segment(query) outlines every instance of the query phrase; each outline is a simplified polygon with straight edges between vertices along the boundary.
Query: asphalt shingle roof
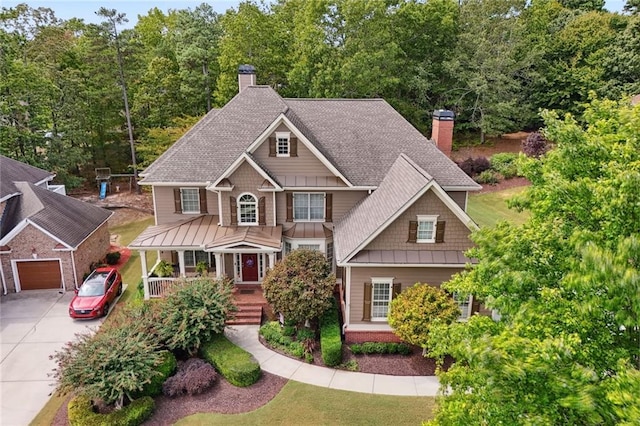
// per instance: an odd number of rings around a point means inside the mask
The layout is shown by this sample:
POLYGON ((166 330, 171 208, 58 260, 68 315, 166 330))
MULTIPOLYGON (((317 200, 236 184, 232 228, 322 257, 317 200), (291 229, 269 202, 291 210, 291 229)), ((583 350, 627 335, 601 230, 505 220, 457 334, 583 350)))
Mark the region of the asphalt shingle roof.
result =
POLYGON ((110 211, 61 194, 55 193, 27 182, 13 182, 21 194, 8 200, 4 217, 1 228, 0 238, 3 237, 22 221, 27 218, 53 235, 71 247, 76 247, 112 215, 110 211))
POLYGON ((426 170, 444 187, 481 188, 464 173, 429 140, 418 131, 385 101, 380 99, 284 99, 268 86, 250 86, 237 95, 224 108, 209 113, 157 160, 142 173, 145 183, 176 182, 200 182, 215 181, 266 129, 280 114, 284 114, 327 159, 355 186, 376 186, 380 184, 390 167, 402 152, 408 155, 421 167, 426 170))
POLYGON ((36 184, 43 181, 52 179, 55 174, 4 156, 0 154, 0 199, 19 193, 13 182, 23 181, 36 184))
POLYGON ((397 213, 405 207, 434 179, 404 154, 400 154, 377 189, 348 212, 336 225, 334 234, 335 242, 335 252, 337 261, 342 262, 378 230, 382 230, 384 225, 397 213))

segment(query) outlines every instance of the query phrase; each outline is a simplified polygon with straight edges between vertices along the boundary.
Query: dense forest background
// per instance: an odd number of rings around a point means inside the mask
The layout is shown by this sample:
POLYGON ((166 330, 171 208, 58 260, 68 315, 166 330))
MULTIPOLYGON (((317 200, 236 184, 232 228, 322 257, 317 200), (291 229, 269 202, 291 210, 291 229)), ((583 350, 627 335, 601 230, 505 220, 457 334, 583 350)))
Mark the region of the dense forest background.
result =
POLYGON ((130 139, 134 142, 141 171, 211 108, 221 107, 237 93, 237 66, 246 63, 256 66, 258 84, 269 84, 284 97, 383 97, 428 137, 431 112, 439 107, 455 110, 458 129, 477 135, 478 139, 511 131, 537 128, 541 123, 538 112, 543 108, 580 115, 591 97, 616 99, 640 93, 640 0, 628 0, 624 14, 605 12, 603 0, 403 0, 281 0, 272 4, 245 2, 221 15, 204 3, 193 9, 173 10, 166 14, 154 7, 130 29, 123 29, 123 17, 115 11, 101 10, 104 24, 86 24, 79 19, 59 20, 51 9, 22 5, 0 11, 0 153, 56 172, 61 181, 72 188, 94 178, 94 167, 111 167, 114 173, 132 173, 130 139), (126 110, 130 111, 132 135, 128 133, 126 110))

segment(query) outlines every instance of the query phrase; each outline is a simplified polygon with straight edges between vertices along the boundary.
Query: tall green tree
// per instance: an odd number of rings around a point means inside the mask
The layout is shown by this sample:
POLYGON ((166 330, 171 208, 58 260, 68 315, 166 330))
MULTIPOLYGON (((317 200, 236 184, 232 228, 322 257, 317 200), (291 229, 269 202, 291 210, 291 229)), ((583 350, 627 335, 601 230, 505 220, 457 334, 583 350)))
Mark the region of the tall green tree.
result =
POLYGON ((638 144, 640 128, 640 106, 633 107, 627 102, 595 101, 586 109, 581 126, 571 115, 561 119, 550 113, 545 114, 546 135, 557 147, 538 160, 523 160, 523 170, 533 184, 515 205, 531 210, 531 220, 520 226, 502 224, 492 229, 483 229, 473 236, 478 247, 469 254, 480 259, 477 267, 445 284, 449 291, 475 294, 503 316, 497 323, 485 317, 473 316, 469 322, 431 331, 436 355, 451 354, 459 361, 440 377, 444 389, 449 389, 441 399, 434 424, 441 424, 618 424, 635 421, 640 405, 632 393, 638 386, 640 362, 640 304, 638 300, 640 241, 640 192, 640 150, 638 144))

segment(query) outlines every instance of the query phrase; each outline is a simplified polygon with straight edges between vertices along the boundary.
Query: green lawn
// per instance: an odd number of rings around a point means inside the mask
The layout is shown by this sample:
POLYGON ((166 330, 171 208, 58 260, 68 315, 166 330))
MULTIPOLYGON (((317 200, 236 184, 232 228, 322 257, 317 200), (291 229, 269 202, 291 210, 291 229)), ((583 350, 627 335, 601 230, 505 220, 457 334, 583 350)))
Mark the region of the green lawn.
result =
POLYGON ((467 212, 476 223, 481 227, 492 226, 502 219, 517 224, 523 224, 529 217, 529 212, 519 212, 513 209, 508 208, 506 202, 510 198, 523 192, 526 187, 516 187, 501 191, 481 194, 474 194, 469 196, 467 212))
POLYGON ((241 414, 195 414, 178 421, 175 425, 236 425, 240 424, 263 425, 303 425, 307 426, 326 425, 420 425, 422 421, 431 419, 435 403, 435 397, 418 397, 375 395, 336 390, 289 381, 272 401, 254 411, 241 414))

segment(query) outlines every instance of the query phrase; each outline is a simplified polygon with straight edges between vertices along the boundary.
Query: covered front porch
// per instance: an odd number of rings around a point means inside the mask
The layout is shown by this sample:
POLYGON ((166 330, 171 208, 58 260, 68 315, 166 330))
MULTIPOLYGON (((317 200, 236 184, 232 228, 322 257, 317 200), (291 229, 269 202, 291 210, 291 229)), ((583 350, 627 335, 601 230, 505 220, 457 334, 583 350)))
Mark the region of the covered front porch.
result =
POLYGON ((281 226, 219 226, 218 216, 212 215, 201 215, 188 220, 162 225, 150 226, 137 237, 128 247, 140 252, 145 299, 159 297, 179 279, 192 279, 202 275, 206 275, 218 278, 225 276, 232 279, 237 285, 260 284, 267 270, 275 265, 277 254, 281 251, 282 231, 281 226), (149 251, 158 251, 158 261, 149 267, 146 256, 149 251))

